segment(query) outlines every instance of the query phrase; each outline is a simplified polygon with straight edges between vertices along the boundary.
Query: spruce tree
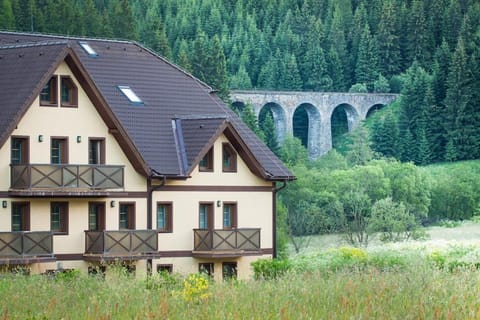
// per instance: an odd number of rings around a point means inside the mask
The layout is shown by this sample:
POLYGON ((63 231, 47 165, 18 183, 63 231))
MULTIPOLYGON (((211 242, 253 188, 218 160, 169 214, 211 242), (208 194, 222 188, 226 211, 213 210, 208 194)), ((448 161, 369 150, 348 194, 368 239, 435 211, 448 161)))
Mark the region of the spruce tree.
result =
POLYGON ((369 91, 373 91, 374 87, 374 83, 378 75, 376 68, 377 63, 376 62, 377 56, 372 36, 371 37, 370 30, 367 23, 362 32, 358 48, 357 59, 357 63, 355 69, 355 83, 365 83, 369 91))
POLYGON ((398 28, 398 11, 394 1, 384 1, 382 8, 381 18, 376 35, 376 41, 378 48, 379 72, 386 77, 389 78, 393 75, 397 74, 401 69, 402 61, 401 61, 399 37, 400 31, 398 28))
POLYGON ((457 155, 457 159, 465 159, 469 158, 468 145, 465 145, 467 137, 471 132, 470 122, 471 114, 468 114, 467 109, 470 98, 471 75, 467 65, 467 57, 465 51, 463 39, 459 38, 458 44, 454 53, 452 59, 448 74, 445 103, 447 114, 446 121, 446 125, 448 137, 448 142, 452 143, 457 155))
POLYGON ((15 17, 13 13, 12 4, 10 0, 0 0, 0 30, 2 29, 9 30, 13 30, 15 27, 15 17))
POLYGON ((267 112, 265 117, 261 125, 261 127, 262 131, 263 131, 265 144, 270 148, 270 150, 276 154, 278 154, 279 150, 279 146, 277 138, 276 130, 275 126, 271 112, 267 112))

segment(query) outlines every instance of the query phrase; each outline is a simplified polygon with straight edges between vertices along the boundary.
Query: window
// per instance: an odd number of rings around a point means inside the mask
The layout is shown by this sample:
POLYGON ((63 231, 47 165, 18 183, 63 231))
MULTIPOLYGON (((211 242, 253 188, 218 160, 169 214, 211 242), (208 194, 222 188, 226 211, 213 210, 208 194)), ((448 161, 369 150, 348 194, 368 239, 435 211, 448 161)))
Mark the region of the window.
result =
POLYGON ((105 203, 95 202, 91 202, 89 203, 88 226, 88 230, 91 231, 100 231, 105 230, 105 203))
POLYGON ((207 229, 212 230, 213 228, 213 204, 211 203, 201 203, 199 207, 199 229, 207 229))
POLYGON ((157 273, 172 273, 173 271, 173 265, 171 264, 157 264, 157 273))
POLYGON ((173 216, 172 211, 172 203, 157 203, 157 228, 159 232, 173 232, 173 225, 172 220, 173 216))
POLYGON ((40 106, 57 106, 57 76, 52 76, 42 90, 40 94, 40 106))
POLYGON ((11 219, 11 231, 30 231, 30 204, 27 202, 12 202, 11 219))
POLYGON ((28 153, 29 146, 29 142, 28 138, 24 137, 12 137, 11 142, 11 164, 27 164, 29 161, 29 151, 28 153))
POLYGON ((237 227, 237 204, 235 203, 224 203, 223 208, 223 228, 226 229, 233 229, 237 227))
POLYGON ((77 107, 78 105, 78 91, 76 86, 71 78, 67 76, 62 76, 61 79, 61 85, 60 89, 61 89, 60 93, 61 99, 61 106, 64 107, 77 107))
POLYGON ((104 164, 105 162, 105 139, 103 138, 89 138, 89 144, 88 148, 89 156, 89 164, 104 164))
POLYGON ((199 163, 199 171, 205 172, 209 172, 213 171, 213 146, 201 160, 199 163))
POLYGON ((124 229, 128 229, 132 230, 135 229, 135 204, 133 203, 120 203, 119 208, 119 228, 120 230, 124 229))
POLYGON ((199 273, 205 274, 211 277, 213 277, 214 273, 214 263, 199 263, 199 273))
POLYGON ((133 90, 128 86, 118 86, 119 90, 124 94, 131 103, 138 105, 143 105, 143 102, 133 90))
POLYGON ((52 231, 58 234, 68 234, 68 202, 51 202, 51 212, 50 216, 51 218, 50 222, 51 226, 51 231, 52 231))
POLYGON ((68 163, 68 142, 67 138, 52 138, 51 141, 51 164, 63 164, 68 163))
POLYGON ((86 42, 79 42, 80 46, 86 51, 89 56, 94 57, 98 56, 98 55, 92 47, 86 42))
POLYGON ((236 172, 237 170, 237 159, 236 153, 233 147, 228 143, 223 143, 222 148, 222 158, 223 156, 222 167, 224 172, 236 172))
POLYGON ((222 265, 222 272, 223 278, 224 280, 235 279, 237 278, 237 263, 235 262, 224 262, 222 265))

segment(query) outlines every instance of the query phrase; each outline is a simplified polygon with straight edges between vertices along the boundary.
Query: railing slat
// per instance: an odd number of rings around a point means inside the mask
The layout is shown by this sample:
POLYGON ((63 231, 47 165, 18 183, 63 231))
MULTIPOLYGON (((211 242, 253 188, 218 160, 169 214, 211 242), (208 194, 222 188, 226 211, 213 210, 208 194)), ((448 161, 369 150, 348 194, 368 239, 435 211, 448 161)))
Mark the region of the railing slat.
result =
POLYGON ((16 189, 33 189, 37 188, 41 189, 56 188, 78 188, 101 189, 112 189, 124 187, 124 166, 112 165, 83 165, 61 164, 29 164, 25 165, 11 165, 11 188, 16 189))
POLYGON ((14 232, 0 232, 0 258, 10 257, 15 258, 42 256, 53 256, 53 233, 49 231, 16 231, 14 232))
POLYGON ((194 229, 194 251, 205 251, 240 250, 260 250, 260 228, 241 228, 239 229, 226 230, 222 229, 209 230, 207 229, 194 229))
POLYGON ((114 230, 110 231, 85 231, 86 236, 85 251, 86 254, 97 254, 114 256, 117 255, 133 255, 155 253, 157 252, 158 242, 158 234, 156 230, 114 230))

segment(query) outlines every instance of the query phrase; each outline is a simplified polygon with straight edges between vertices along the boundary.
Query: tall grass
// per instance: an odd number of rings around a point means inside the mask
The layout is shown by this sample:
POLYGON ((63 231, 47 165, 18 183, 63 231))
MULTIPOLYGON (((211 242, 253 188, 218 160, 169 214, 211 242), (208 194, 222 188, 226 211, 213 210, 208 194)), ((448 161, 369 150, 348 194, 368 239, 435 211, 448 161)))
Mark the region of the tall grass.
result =
MULTIPOLYGON (((135 279, 121 272, 110 274, 106 279, 78 275, 71 277, 28 276, 5 274, 0 277, 0 319, 480 319, 480 272, 470 266, 451 269, 438 267, 424 259, 406 259, 407 263, 397 267, 380 268, 371 264, 346 264, 341 268, 328 268, 314 267, 291 271, 274 280, 233 281, 210 283, 205 289, 209 293, 197 299, 184 299, 182 278, 174 277, 156 277, 147 281, 135 279)), ((344 259, 367 261, 371 258, 357 252, 344 249, 344 259)), ((383 261, 391 258, 376 258, 383 261)))

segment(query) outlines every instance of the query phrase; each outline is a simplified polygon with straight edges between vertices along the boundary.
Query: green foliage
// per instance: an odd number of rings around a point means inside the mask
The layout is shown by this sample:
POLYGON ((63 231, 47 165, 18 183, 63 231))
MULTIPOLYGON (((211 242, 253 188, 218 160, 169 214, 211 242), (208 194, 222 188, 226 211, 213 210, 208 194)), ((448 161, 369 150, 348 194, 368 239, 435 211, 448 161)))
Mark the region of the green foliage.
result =
POLYGON ((308 163, 308 153, 306 149, 298 138, 287 136, 284 142, 279 151, 279 156, 282 161, 289 167, 293 167, 299 165, 304 165, 308 163))
POLYGON ((255 279, 258 280, 262 279, 267 280, 275 279, 286 274, 290 268, 290 264, 289 260, 285 259, 259 259, 252 263, 251 264, 253 270, 255 279))
POLYGON ((368 93, 368 89, 366 84, 364 83, 357 83, 353 85, 352 85, 349 90, 348 92, 351 93, 368 93))
POLYGON ((416 220, 414 215, 407 211, 403 203, 396 203, 389 197, 376 201, 372 207, 371 217, 369 218, 368 229, 369 233, 380 233, 380 240, 387 242, 404 240, 409 239, 419 226, 418 222, 416 220))

